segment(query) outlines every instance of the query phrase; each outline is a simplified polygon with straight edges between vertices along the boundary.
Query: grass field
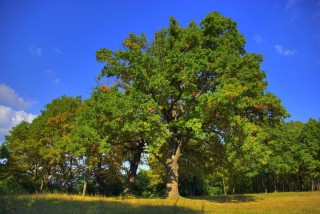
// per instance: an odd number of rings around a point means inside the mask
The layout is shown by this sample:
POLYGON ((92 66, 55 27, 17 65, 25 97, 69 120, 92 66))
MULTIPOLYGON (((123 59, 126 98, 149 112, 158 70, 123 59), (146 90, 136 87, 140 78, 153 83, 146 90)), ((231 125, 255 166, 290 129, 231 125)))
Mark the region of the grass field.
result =
POLYGON ((129 213, 190 213, 280 213, 320 213, 320 192, 292 192, 290 193, 254 194, 242 195, 218 196, 211 197, 191 198, 181 198, 177 200, 163 199, 154 199, 128 198, 114 197, 110 198, 102 197, 85 197, 74 195, 52 194, 29 195, 11 196, 0 196, 0 213, 17 213, 36 214, 57 213, 61 214, 66 213, 129 213))

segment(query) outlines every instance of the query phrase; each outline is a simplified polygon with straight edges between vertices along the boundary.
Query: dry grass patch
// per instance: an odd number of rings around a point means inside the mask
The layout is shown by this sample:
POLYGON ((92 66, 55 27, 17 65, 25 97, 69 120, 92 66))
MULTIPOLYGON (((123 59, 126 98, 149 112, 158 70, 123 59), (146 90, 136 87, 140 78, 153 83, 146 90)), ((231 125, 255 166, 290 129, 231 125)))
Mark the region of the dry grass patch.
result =
POLYGON ((300 192, 298 193, 283 193, 261 194, 221 196, 194 198, 180 198, 179 200, 163 199, 121 198, 123 197, 92 197, 88 196, 84 197, 76 195, 56 194, 25 195, 0 197, 0 213, 24 213, 28 214, 39 213, 102 213, 190 213, 320 213, 320 192, 300 192))

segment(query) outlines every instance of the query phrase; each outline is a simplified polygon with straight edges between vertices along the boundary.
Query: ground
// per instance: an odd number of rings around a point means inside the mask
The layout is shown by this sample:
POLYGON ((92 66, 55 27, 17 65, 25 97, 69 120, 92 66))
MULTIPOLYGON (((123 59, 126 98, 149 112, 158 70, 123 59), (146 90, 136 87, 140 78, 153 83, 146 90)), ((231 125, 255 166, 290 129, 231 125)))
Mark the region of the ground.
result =
POLYGON ((156 198, 152 199, 113 197, 92 197, 88 196, 84 197, 76 195, 54 194, 25 195, 13 196, 0 196, 0 213, 45 213, 131 213, 209 213, 320 213, 320 192, 292 192, 289 193, 253 194, 191 198, 181 198, 177 200, 164 199, 156 198))

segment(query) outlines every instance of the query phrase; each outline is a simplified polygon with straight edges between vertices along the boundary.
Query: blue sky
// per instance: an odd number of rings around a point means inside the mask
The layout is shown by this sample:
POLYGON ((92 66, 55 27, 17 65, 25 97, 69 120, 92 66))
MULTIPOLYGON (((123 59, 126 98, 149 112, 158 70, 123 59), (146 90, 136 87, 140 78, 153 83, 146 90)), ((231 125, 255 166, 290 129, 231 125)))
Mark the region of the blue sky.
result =
POLYGON ((30 121, 39 114, 42 108, 53 99, 63 95, 74 96, 80 95, 84 98, 88 98, 93 87, 97 85, 96 78, 103 66, 95 61, 95 51, 103 47, 116 50, 121 48, 121 43, 130 32, 140 35, 143 31, 150 40, 156 31, 168 26, 169 16, 174 16, 179 22, 181 26, 185 26, 194 19, 198 24, 209 12, 218 11, 223 15, 231 18, 238 23, 239 30, 247 40, 246 48, 248 52, 258 53, 264 55, 264 61, 261 66, 267 74, 268 90, 277 95, 291 115, 290 120, 299 120, 305 122, 310 118, 320 119, 320 0, 244 0, 240 1, 230 0, 157 0, 147 1, 111 0, 107 1, 99 0, 56 0, 52 1, 34 0, 0 0, 0 143, 11 127, 23 120, 30 121))

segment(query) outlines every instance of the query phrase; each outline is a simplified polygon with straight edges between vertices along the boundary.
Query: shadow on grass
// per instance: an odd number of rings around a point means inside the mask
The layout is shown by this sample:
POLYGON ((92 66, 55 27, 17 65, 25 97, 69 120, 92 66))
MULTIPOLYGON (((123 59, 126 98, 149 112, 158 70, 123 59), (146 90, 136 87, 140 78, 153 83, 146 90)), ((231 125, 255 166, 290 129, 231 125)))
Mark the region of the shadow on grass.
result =
POLYGON ((113 201, 102 200, 86 201, 67 199, 46 198, 36 197, 29 197, 23 198, 10 196, 10 197, 5 196, 1 198, 0 195, 0 213, 9 214, 39 214, 37 213, 46 214, 56 213, 63 214, 72 213, 79 214, 85 214, 90 213, 94 214, 105 213, 122 213, 126 214, 145 213, 170 213, 201 213, 194 210, 184 207, 178 207, 180 206, 172 202, 172 205, 156 204, 157 205, 143 204, 128 204, 125 200, 113 201))
POLYGON ((194 197, 189 199, 195 199, 206 200, 211 202, 224 203, 242 203, 251 202, 255 202, 256 200, 254 196, 244 195, 222 195, 224 196, 220 195, 222 196, 212 196, 194 197))

